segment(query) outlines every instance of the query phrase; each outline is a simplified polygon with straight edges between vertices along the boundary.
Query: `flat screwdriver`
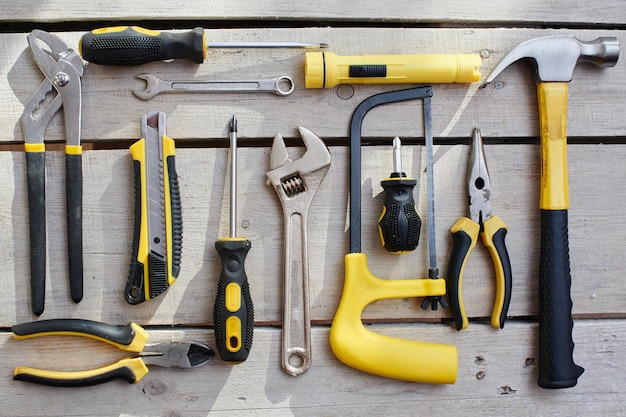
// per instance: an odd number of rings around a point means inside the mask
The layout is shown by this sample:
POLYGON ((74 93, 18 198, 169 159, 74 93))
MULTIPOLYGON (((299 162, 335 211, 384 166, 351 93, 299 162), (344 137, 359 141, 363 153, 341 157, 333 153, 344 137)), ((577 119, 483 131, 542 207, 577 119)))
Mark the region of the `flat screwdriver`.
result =
POLYGON ((401 149, 401 140, 396 136, 393 141, 393 171, 389 177, 382 181, 381 185, 385 191, 385 197, 383 209, 378 222, 378 226, 382 245, 390 252, 401 253, 412 251, 417 247, 421 228, 421 220, 416 211, 413 195, 413 189, 416 184, 416 180, 408 177, 402 170, 401 149))
POLYGON ((79 43, 79 51, 84 60, 97 64, 120 66, 131 66, 140 65, 151 62, 175 59, 186 59, 201 64, 206 58, 206 48, 326 48, 328 44, 320 43, 276 42, 239 42, 207 43, 204 28, 197 27, 189 31, 172 33, 155 30, 151 30, 135 26, 117 26, 97 29, 83 35, 79 43))
POLYGON ((231 363, 239 363, 245 361, 249 354, 252 344, 254 325, 254 310, 244 266, 246 256, 251 247, 251 243, 248 239, 236 236, 237 158, 237 119, 233 116, 230 123, 230 174, 230 206, 229 237, 219 239, 214 245, 221 259, 222 269, 218 284, 217 294, 214 306, 214 327, 217 349, 222 360, 231 363))

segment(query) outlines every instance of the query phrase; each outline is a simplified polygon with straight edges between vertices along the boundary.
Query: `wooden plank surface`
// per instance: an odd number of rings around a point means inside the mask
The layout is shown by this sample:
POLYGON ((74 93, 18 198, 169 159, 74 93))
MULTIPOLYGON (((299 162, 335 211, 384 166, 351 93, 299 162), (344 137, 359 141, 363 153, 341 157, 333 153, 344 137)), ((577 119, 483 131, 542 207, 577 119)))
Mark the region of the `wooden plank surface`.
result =
MULTIPOLYGON (((84 170, 85 300, 76 306, 68 306, 65 227, 64 156, 59 152, 48 152, 48 294, 44 319, 67 315, 119 323, 129 316, 145 324, 212 324, 212 308, 220 262, 213 245, 218 236, 227 235, 229 204, 225 195, 228 149, 182 149, 177 152, 177 171, 180 177, 184 225, 182 270, 179 280, 167 293, 152 302, 135 307, 122 300, 131 254, 133 212, 132 165, 128 150, 85 151, 84 170)), ((622 204, 611 193, 626 181, 626 174, 620 166, 626 157, 626 147, 619 145, 570 145, 569 150, 571 203, 570 224, 574 314, 585 316, 625 314, 626 296, 619 281, 605 278, 625 268, 626 243, 612 231, 620 227, 622 204), (605 179, 599 183, 594 179, 597 174, 605 179)), ((539 231, 539 215, 537 195, 539 167, 537 145, 487 145, 486 150, 492 179, 494 212, 508 224, 507 244, 511 258, 514 282, 510 316, 524 318, 537 315, 539 231)), ((265 172, 269 170, 269 148, 241 148, 238 201, 240 230, 253 243, 246 264, 260 323, 280 323, 281 316, 283 248, 282 213, 275 191, 265 184, 265 172)), ((310 244, 312 320, 330 323, 340 299, 344 273, 343 256, 348 253, 348 161, 347 147, 332 146, 332 166, 313 201, 309 217, 310 244)), ((411 145, 403 147, 404 166, 418 181, 415 193, 423 228, 419 249, 407 255, 389 254, 380 246, 376 224, 381 211, 383 194, 379 182, 388 175, 391 164, 391 147, 364 147, 362 228, 363 252, 367 254, 371 271, 377 276, 393 279, 426 278, 428 265, 426 180, 424 146, 411 145)), ((16 179, 0 192, 11 205, 3 205, 0 217, 6 219, 5 232, 0 242, 10 256, 2 259, 2 269, 12 271, 13 282, 0 290, 3 299, 18 300, 20 305, 2 304, 1 315, 10 324, 33 320, 28 301, 28 226, 24 215, 28 212, 24 177, 24 155, 20 152, 1 152, 3 176, 16 179)), ((450 228, 457 218, 466 214, 466 179, 470 145, 436 146, 436 231, 438 262, 445 275, 451 246, 450 228)), ((494 275, 487 251, 480 243, 467 262, 465 281, 466 310, 475 318, 489 317, 493 301, 494 275)), ((378 301, 366 311, 368 319, 416 320, 422 318, 450 317, 450 312, 422 312, 413 300, 378 301)))
MULTIPOLYGON (((20 383, 3 383, 3 414, 8 416, 93 415, 122 416, 228 416, 233 414, 263 416, 351 416, 392 414, 400 416, 429 415, 434 416, 446 411, 459 414, 492 416, 533 414, 557 416, 588 415, 618 416, 622 414, 626 403, 620 389, 626 378, 622 370, 626 365, 626 322, 622 320, 584 320, 575 322, 576 358, 587 369, 578 388, 566 390, 547 390, 537 387, 536 324, 514 323, 498 333, 480 324, 461 334, 444 326, 429 324, 374 325, 374 330, 405 339, 457 344, 459 352, 459 375, 455 385, 425 385, 376 377, 345 366, 334 357, 328 345, 328 327, 315 326, 313 330, 313 365, 307 373, 295 379, 281 371, 279 362, 280 330, 264 327, 255 331, 255 347, 247 361, 236 367, 216 360, 203 367, 192 370, 153 367, 147 376, 135 386, 118 381, 97 387, 66 389, 52 389, 20 383)), ((15 341, 4 334, 0 336, 0 345, 5 355, 0 367, 4 376, 17 364, 45 367, 58 367, 58 361, 64 361, 64 369, 78 369, 119 359, 119 352, 96 342, 54 337, 44 340, 15 341), (72 351, 72 364, 62 358, 72 351)), ((152 330, 151 337, 158 341, 187 339, 213 341, 212 331, 189 329, 185 330, 152 330)))
MULTIPOLYGON (((389 90, 389 86, 373 85, 357 85, 331 89, 304 89, 304 55, 298 50, 212 50, 203 66, 183 61, 150 64, 127 68, 88 65, 83 76, 83 140, 89 142, 108 140, 135 139, 138 134, 137 120, 155 107, 168 114, 168 133, 180 139, 224 138, 226 122, 233 113, 247 120, 239 132, 243 138, 271 138, 279 132, 288 137, 297 136, 296 125, 304 125, 323 138, 347 138, 351 115, 359 103, 373 94, 389 90), (138 100, 132 90, 145 88, 145 82, 134 77, 142 73, 152 73, 165 80, 247 80, 289 75, 296 82, 296 90, 291 96, 232 94, 160 95, 149 101, 138 100), (120 117, 119 108, 125 109, 125 117, 120 117), (273 111, 266 111, 269 102, 273 111)), ((220 30, 212 37, 216 41, 286 40, 326 42, 333 46, 331 51, 341 55, 388 53, 422 54, 433 53, 482 53, 486 55, 481 70, 484 79, 509 50, 523 41, 540 36, 569 34, 588 40, 601 36, 617 36, 623 45, 626 41, 621 31, 590 31, 498 29, 408 29, 307 28, 301 29, 249 30, 220 30)), ((474 126, 481 126, 485 137, 537 137, 539 133, 535 86, 530 64, 520 61, 498 76, 498 87, 478 88, 480 83, 433 85, 433 130, 436 137, 465 138, 474 126), (495 123, 505 117, 508 123, 495 123), (499 106, 489 105, 496 100, 499 106)), ((606 102, 619 103, 624 99, 621 87, 626 81, 626 60, 621 59, 615 68, 599 69, 591 65, 579 65, 570 84, 568 131, 570 138, 583 137, 604 138, 623 135, 620 106, 606 106, 606 102)), ((21 142, 23 138, 19 121, 24 105, 43 78, 31 57, 23 33, 0 36, 0 76, 8 81, 0 106, 0 112, 5 115, 0 124, 0 140, 21 142)), ((377 116, 368 118, 363 127, 363 136, 382 136, 391 134, 389 123, 393 121, 392 134, 404 136, 422 136, 421 113, 410 106, 387 106, 373 111, 377 116)), ((64 141, 63 118, 56 116, 46 133, 46 141, 64 141)), ((61 33, 63 39, 76 46, 82 33, 61 33)))
POLYGON ((259 2, 236 2, 222 0, 209 2, 197 0, 185 2, 185 6, 172 2, 163 2, 156 5, 145 0, 135 1, 129 4, 108 0, 98 1, 98 8, 76 0, 56 0, 40 3, 34 8, 27 2, 18 2, 2 0, 0 4, 5 12, 1 19, 7 21, 58 22, 68 21, 127 20, 137 21, 148 20, 189 20, 193 21, 204 20, 224 21, 235 20, 299 21, 346 22, 357 21, 390 23, 394 22, 440 24, 533 24, 581 24, 588 25, 596 23, 624 25, 626 13, 619 0, 603 0, 591 3, 581 3, 575 0, 560 1, 556 0, 543 1, 533 0, 503 4, 492 0, 479 0, 470 3, 456 0, 444 3, 434 0, 422 1, 418 4, 403 2, 383 2, 372 0, 339 3, 327 0, 290 2, 283 0, 275 0, 259 2))
MULTIPOLYGON (((239 231, 253 242, 245 264, 255 305, 255 339, 249 359, 239 366, 228 365, 216 357, 205 367, 194 370, 155 368, 137 385, 114 382, 97 387, 66 390, 41 387, 10 380, 17 364, 68 370, 103 365, 125 354, 99 342, 58 336, 18 342, 11 337, 10 326, 38 319, 30 311, 28 221, 22 129, 19 121, 24 106, 43 78, 28 50, 25 30, 42 25, 76 47, 84 29, 106 22, 130 22, 158 28, 206 26, 210 41, 309 41, 330 43, 330 51, 343 55, 380 54, 474 53, 482 55, 482 80, 515 45, 535 37, 566 34, 589 40, 602 36, 616 36, 624 46, 626 12, 620 2, 530 1, 506 5, 493 2, 358 2, 226 2, 146 3, 98 2, 97 7, 73 1, 1 2, 0 55, 0 194, 0 241, 2 280, 0 287, 0 416, 241 416, 436 415, 623 415, 626 404, 620 388, 625 375, 626 285, 620 277, 626 266, 623 217, 626 149, 625 101, 626 65, 624 58, 607 70, 579 64, 569 85, 568 136, 570 246, 574 325, 575 361, 586 369, 575 389, 547 390, 537 387, 538 336, 539 172, 538 116, 532 66, 525 62, 515 63, 498 77, 499 83, 480 90, 479 84, 433 85, 437 261, 445 277, 451 248, 450 226, 467 211, 466 180, 472 127, 481 127, 492 183, 494 212, 507 223, 514 284, 508 323, 498 332, 487 325, 494 297, 494 275, 487 250, 479 243, 465 266, 464 297, 471 324, 467 331, 455 331, 449 310, 423 311, 419 299, 380 300, 367 307, 362 316, 369 330, 401 338, 455 345, 460 353, 457 384, 441 386, 403 382, 369 375, 341 364, 329 349, 329 328, 342 295, 345 255, 349 250, 348 139, 350 118, 356 106, 372 94, 410 86, 350 85, 324 90, 304 89, 304 52, 296 50, 210 50, 204 65, 179 61, 124 68, 87 65, 83 79, 85 298, 79 305, 70 302, 67 278, 63 141, 65 132, 61 115, 56 116, 46 131, 47 153, 48 289, 43 319, 73 317, 126 325, 131 320, 148 327, 152 341, 198 340, 214 346, 212 308, 220 266, 213 242, 228 231, 228 122, 234 113, 239 121, 239 231), (138 307, 122 301, 132 243, 133 207, 132 164, 127 147, 139 138, 139 117, 157 108, 167 114, 167 134, 176 140, 184 223, 182 271, 178 281, 163 295, 138 307), (281 370, 283 228, 281 207, 275 192, 265 183, 272 137, 281 132, 295 158, 304 152, 298 137, 297 125, 311 129, 329 145, 333 163, 312 203, 309 219, 311 318, 313 325, 313 367, 297 379, 281 370), (145 84, 134 76, 150 72, 165 80, 210 79, 254 79, 291 75, 297 84, 293 95, 282 98, 267 94, 163 95, 146 102, 131 94, 145 84)), ((426 278, 428 262, 425 154, 420 103, 407 103, 376 108, 366 118, 362 132, 369 145, 362 148, 363 251, 373 274, 388 279, 426 278), (423 225, 420 247, 409 255, 390 255, 380 246, 376 226, 383 199, 379 183, 391 170, 391 137, 402 136, 404 168, 416 179, 415 196, 423 225)))

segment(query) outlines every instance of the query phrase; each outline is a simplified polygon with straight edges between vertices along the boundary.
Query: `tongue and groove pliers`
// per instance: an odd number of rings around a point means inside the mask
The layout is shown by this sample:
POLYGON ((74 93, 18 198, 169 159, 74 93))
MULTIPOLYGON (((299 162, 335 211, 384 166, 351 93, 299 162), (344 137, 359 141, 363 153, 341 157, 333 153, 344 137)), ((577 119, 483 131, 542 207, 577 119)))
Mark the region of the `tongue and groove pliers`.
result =
POLYGON ((137 355, 122 359, 112 364, 91 370, 79 371, 51 371, 22 366, 15 368, 13 379, 43 385, 62 387, 79 387, 96 385, 117 379, 121 379, 131 383, 138 383, 148 372, 147 365, 167 367, 193 368, 205 364, 214 356, 214 352, 210 347, 198 342, 182 342, 147 344, 150 335, 144 328, 133 322, 123 326, 116 326, 94 321, 78 319, 54 319, 33 322, 16 325, 11 328, 15 339, 21 340, 44 336, 80 336, 105 342, 125 351, 137 353, 137 355))
POLYGON ((37 315, 41 315, 44 309, 46 264, 45 169, 45 154, 44 133, 50 121, 63 105, 66 135, 66 194, 69 274, 71 295, 74 302, 82 301, 83 293, 82 223, 82 166, 81 121, 82 94, 81 79, 84 68, 80 55, 55 35, 39 30, 33 30, 27 38, 33 58, 46 78, 26 104, 21 120, 25 138, 30 231, 32 311, 37 315), (46 101, 46 96, 55 90, 57 94, 44 109, 39 107, 46 101))
POLYGON ((488 249, 495 268, 496 280, 496 296, 491 318, 491 325, 495 328, 503 328, 511 298, 512 280, 511 264, 505 242, 507 226, 498 216, 492 216, 491 195, 491 185, 485 157, 481 134, 479 129, 475 128, 473 132, 473 148, 470 160, 470 173, 468 178, 469 208, 470 218, 462 217, 452 226, 453 244, 449 265, 447 281, 447 292, 457 330, 466 329, 469 323, 465 312, 462 294, 462 281, 465 264, 471 250, 475 247, 479 233, 484 244, 488 249))

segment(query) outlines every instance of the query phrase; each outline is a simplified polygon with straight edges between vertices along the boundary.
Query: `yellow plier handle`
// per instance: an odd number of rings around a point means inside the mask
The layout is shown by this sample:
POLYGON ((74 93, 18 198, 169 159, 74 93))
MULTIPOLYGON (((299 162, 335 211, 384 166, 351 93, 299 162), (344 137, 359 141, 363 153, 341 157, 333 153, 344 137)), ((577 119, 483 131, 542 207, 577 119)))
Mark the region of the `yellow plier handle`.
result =
POLYGON ((447 281, 447 292, 457 331, 467 328, 469 322, 465 311, 462 293, 462 281, 465 265, 470 252, 475 246, 480 233, 484 245, 487 247, 494 265, 496 280, 496 295, 491 317, 491 325, 495 328, 503 328, 511 298, 512 280, 511 264, 505 242, 505 238, 507 231, 507 225, 497 216, 493 216, 484 222, 482 226, 483 230, 479 224, 466 217, 462 217, 452 226, 451 230, 453 237, 453 246, 449 263, 449 269, 447 281))
POLYGON ((96 385, 108 382, 117 379, 121 379, 131 383, 138 383, 148 372, 148 368, 140 357, 125 358, 113 364, 90 370, 80 371, 57 371, 45 370, 23 366, 18 366, 14 371, 14 375, 13 379, 28 382, 44 385, 60 387, 80 387, 96 385))

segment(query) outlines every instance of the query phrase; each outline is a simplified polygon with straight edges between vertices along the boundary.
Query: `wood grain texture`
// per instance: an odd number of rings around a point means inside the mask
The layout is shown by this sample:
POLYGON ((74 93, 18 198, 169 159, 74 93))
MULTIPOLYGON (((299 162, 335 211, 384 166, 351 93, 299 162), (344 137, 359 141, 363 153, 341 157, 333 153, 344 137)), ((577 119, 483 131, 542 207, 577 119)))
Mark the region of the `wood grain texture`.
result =
MULTIPOLYGON (((43 79, 27 47, 26 33, 8 33, 41 25, 58 29, 60 37, 76 47, 82 34, 76 28, 128 22, 163 28, 207 24, 209 41, 283 41, 328 42, 331 51, 341 55, 454 53, 481 54, 483 79, 514 46, 530 38, 567 34, 585 40, 614 35, 625 45, 626 11, 620 1, 603 0, 587 4, 574 1, 477 2, 357 2, 214 1, 120 3, 106 0, 86 5, 75 0, 36 2, 0 1, 4 29, 0 29, 0 265, 0 403, 2 416, 287 416, 442 415, 518 416, 623 415, 626 405, 622 390, 626 366, 626 286, 621 276, 626 267, 624 229, 626 62, 621 58, 614 69, 579 65, 569 86, 568 137, 570 250, 576 363, 587 369, 574 388, 548 391, 537 386, 538 351, 539 173, 539 127, 533 67, 524 61, 512 65, 484 90, 478 84, 434 85, 435 187, 437 262, 444 277, 452 244, 449 227, 467 212, 466 180, 472 128, 481 128, 493 187, 493 211, 508 225, 507 244, 512 264, 513 288, 509 322, 499 332, 487 325, 494 298, 494 274, 487 250, 479 243, 467 262, 463 285, 469 328, 457 333, 448 310, 422 311, 416 298, 378 301, 366 307, 362 317, 368 329, 398 338, 456 345, 459 353, 458 381, 453 385, 438 386, 403 382, 366 374, 339 363, 329 347, 329 329, 343 291, 344 257, 348 251, 349 122, 356 106, 372 94, 410 86, 348 85, 326 90, 304 89, 304 56, 301 50, 210 50, 204 65, 180 61, 122 68, 87 65, 83 78, 83 133, 85 297, 80 304, 71 303, 68 286, 65 211, 64 125, 59 113, 47 129, 47 179, 48 289, 43 319, 73 317, 124 325, 133 320, 149 329, 152 342, 191 339, 214 345, 212 311, 220 265, 214 242, 228 229, 228 122, 234 113, 239 121, 238 231, 253 242, 245 263, 255 307, 256 330, 249 360, 235 367, 215 358, 207 366, 193 370, 155 368, 136 386, 117 381, 96 388, 52 389, 10 380, 15 365, 71 370, 103 365, 126 355, 106 344, 62 336, 20 341, 12 339, 9 326, 38 319, 30 313, 28 218, 21 116, 24 106, 43 79), (139 138, 139 118, 154 109, 167 113, 167 134, 176 140, 184 225, 181 275, 167 293, 137 307, 123 300, 132 244, 133 208, 132 162, 127 147, 139 138), (333 163, 314 199, 308 216, 313 366, 297 379, 283 372, 280 365, 283 279, 283 216, 277 195, 265 182, 272 137, 281 132, 294 159, 304 154, 297 130, 299 124, 313 131, 328 143, 333 163), (146 102, 131 94, 145 85, 134 76, 150 72, 165 80, 254 79, 291 75, 297 87, 291 96, 232 94, 163 95, 146 102)), ((370 146, 362 146, 362 246, 372 273, 386 279, 426 278, 428 264, 426 175, 420 102, 377 107, 364 119, 363 136, 370 146), (400 256, 387 253, 380 245, 376 225, 384 198, 379 182, 392 172, 391 140, 396 134, 403 139, 403 167, 418 181, 414 194, 424 226, 417 251, 400 256)))
POLYGON ((34 9, 28 2, 14 2, 2 0, 3 14, 2 20, 9 21, 45 22, 114 20, 125 21, 211 20, 217 21, 236 20, 302 21, 343 22, 358 21, 391 23, 395 22, 437 24, 533 24, 583 24, 604 23, 623 24, 626 15, 620 2, 615 0, 604 0, 592 3, 581 3, 574 0, 559 1, 555 0, 545 1, 536 0, 503 4, 492 0, 480 0, 470 3, 456 0, 444 3, 434 0, 422 1, 418 4, 402 2, 382 2, 371 0, 338 3, 329 0, 292 2, 277 0, 259 2, 227 1, 223 0, 208 2, 196 0, 186 2, 184 7, 172 2, 151 3, 143 0, 128 4, 108 0, 99 2, 96 8, 75 0, 64 1, 56 0, 39 4, 34 9))
MULTIPOLYGON (((156 107, 168 115, 168 133, 179 139, 223 138, 226 127, 224 122, 234 113, 248 121, 241 126, 240 135, 244 138, 272 138, 278 131, 287 137, 297 136, 297 125, 305 125, 323 138, 347 138, 352 113, 358 104, 370 95, 389 90, 389 86, 373 85, 344 86, 340 89, 304 89, 304 54, 298 50, 250 50, 209 50, 207 61, 201 65, 180 61, 147 64, 140 67, 115 67, 88 65, 83 76, 83 140, 89 142, 107 140, 134 139, 138 134, 137 119, 156 107), (141 73, 152 73, 165 80, 245 80, 290 75, 297 85, 294 93, 286 97, 263 94, 211 94, 161 95, 149 101, 138 100, 131 92, 145 87, 145 82, 134 78, 141 73)), ((509 29, 413 29, 305 28, 301 29, 247 30, 220 30, 210 35, 214 41, 233 41, 279 40, 328 42, 335 53, 345 55, 377 54, 482 53, 486 55, 481 71, 484 79, 509 50, 521 42, 535 37, 569 33, 587 41, 600 36, 616 36, 625 44, 626 36, 620 31, 582 31, 509 29)), ((499 88, 478 89, 480 83, 433 85, 434 137, 466 137, 474 126, 481 126, 484 137, 535 137, 539 136, 536 90, 530 64, 520 61, 498 76, 499 88)), ((626 60, 620 60, 615 68, 599 69, 590 65, 579 65, 569 86, 568 133, 570 137, 604 138, 624 135, 619 108, 605 103, 623 103, 623 90, 619 87, 626 82, 626 60)), ((5 116, 0 123, 0 140, 23 142, 23 133, 19 122, 24 106, 43 78, 28 51, 25 34, 0 34, 0 89, 3 93, 0 110, 5 116)), ((375 117, 369 117, 363 127, 363 136, 388 136, 390 122, 396 135, 422 136, 420 112, 411 107, 391 105, 374 110, 375 117)), ((56 116, 46 132, 46 141, 65 141, 62 117, 56 116)), ((81 33, 60 33, 61 37, 73 46, 78 44, 81 33)), ((397 89, 411 86, 397 85, 397 89)))
MULTIPOLYGON (((163 296, 139 306, 128 306, 122 297, 129 267, 134 203, 130 152, 124 150, 94 151, 84 153, 84 241, 86 286, 84 302, 74 306, 70 304, 67 282, 63 153, 47 152, 48 291, 46 311, 42 319, 68 315, 116 323, 128 316, 147 324, 206 324, 212 322, 212 305, 220 266, 213 242, 228 231, 228 197, 224 195, 227 173, 227 149, 177 149, 177 163, 183 207, 183 255, 180 278, 163 296)), ((626 298, 621 281, 615 278, 626 266, 623 254, 626 245, 620 237, 622 202, 611 193, 626 181, 622 163, 626 155, 624 145, 571 145, 568 149, 570 168, 570 238, 573 284, 574 314, 585 316, 625 314, 626 298)), ((539 172, 538 145, 486 145, 486 152, 492 179, 494 212, 509 225, 506 240, 512 263, 514 288, 509 314, 517 318, 537 315, 537 280, 539 241, 538 178, 539 172)), ((265 173, 269 168, 269 148, 240 148, 239 193, 238 202, 240 230, 254 245, 245 263, 256 307, 255 318, 260 323, 280 323, 281 317, 283 238, 282 210, 274 190, 265 184, 265 173)), ((341 295, 344 273, 343 257, 348 251, 348 155, 346 146, 332 146, 332 165, 314 199, 309 214, 309 245, 312 321, 328 323, 332 319, 341 295)), ((376 224, 381 211, 383 194, 379 183, 391 170, 391 146, 363 147, 362 200, 362 251, 368 255, 369 268, 375 275, 389 279, 427 278, 428 263, 424 145, 403 146, 404 168, 419 182, 415 189, 416 206, 424 225, 418 250, 406 255, 389 254, 380 246, 376 224)), ((16 300, 18 304, 5 303, 0 308, 6 325, 31 320, 28 291, 28 227, 23 152, 1 152, 0 167, 7 181, 0 194, 7 203, 0 208, 0 216, 5 222, 0 244, 9 256, 1 259, 2 270, 10 271, 8 284, 0 289, 3 299, 16 300)), ((467 215, 466 179, 470 145, 435 146, 436 230, 438 262, 444 277, 452 242, 449 229, 459 216, 467 215)), ((487 250, 479 243, 468 260, 464 281, 464 296, 469 316, 477 319, 489 317, 493 301, 494 274, 487 250)), ((369 306, 364 317, 373 320, 413 320, 449 317, 449 313, 420 311, 416 300, 384 300, 369 306)), ((293 148, 292 155, 298 155, 303 149, 293 148)), ((238 119, 240 127, 245 125, 246 117, 238 119)))
MULTIPOLYGON (((500 332, 482 325, 461 333, 437 324, 372 325, 371 329, 391 336, 409 339, 456 344, 459 352, 459 370, 456 384, 439 386, 397 381, 366 374, 343 365, 332 354, 328 341, 328 327, 313 327, 313 365, 307 373, 297 378, 288 375, 280 369, 280 330, 266 327, 256 328, 253 349, 247 361, 237 366, 225 364, 216 357, 204 367, 188 370, 152 367, 148 375, 136 385, 116 381, 96 387, 69 389, 51 389, 10 380, 11 369, 19 364, 56 369, 80 369, 105 364, 120 358, 120 351, 97 342, 55 337, 16 342, 6 333, 0 334, 1 365, 0 396, 5 416, 95 415, 136 416, 225 416, 233 414, 271 416, 381 415, 390 412, 398 416, 437 415, 444 409, 455 414, 495 416, 529 414, 567 416, 574 414, 621 415, 626 405, 620 386, 626 381, 623 370, 626 365, 626 322, 622 320, 580 320, 574 325, 575 359, 587 369, 575 388, 564 390, 547 390, 537 387, 536 324, 516 323, 500 332), (72 360, 69 364, 61 352, 72 352, 72 360)), ((191 339, 212 343, 213 331, 187 329, 183 330, 150 330, 152 341, 191 339)))

